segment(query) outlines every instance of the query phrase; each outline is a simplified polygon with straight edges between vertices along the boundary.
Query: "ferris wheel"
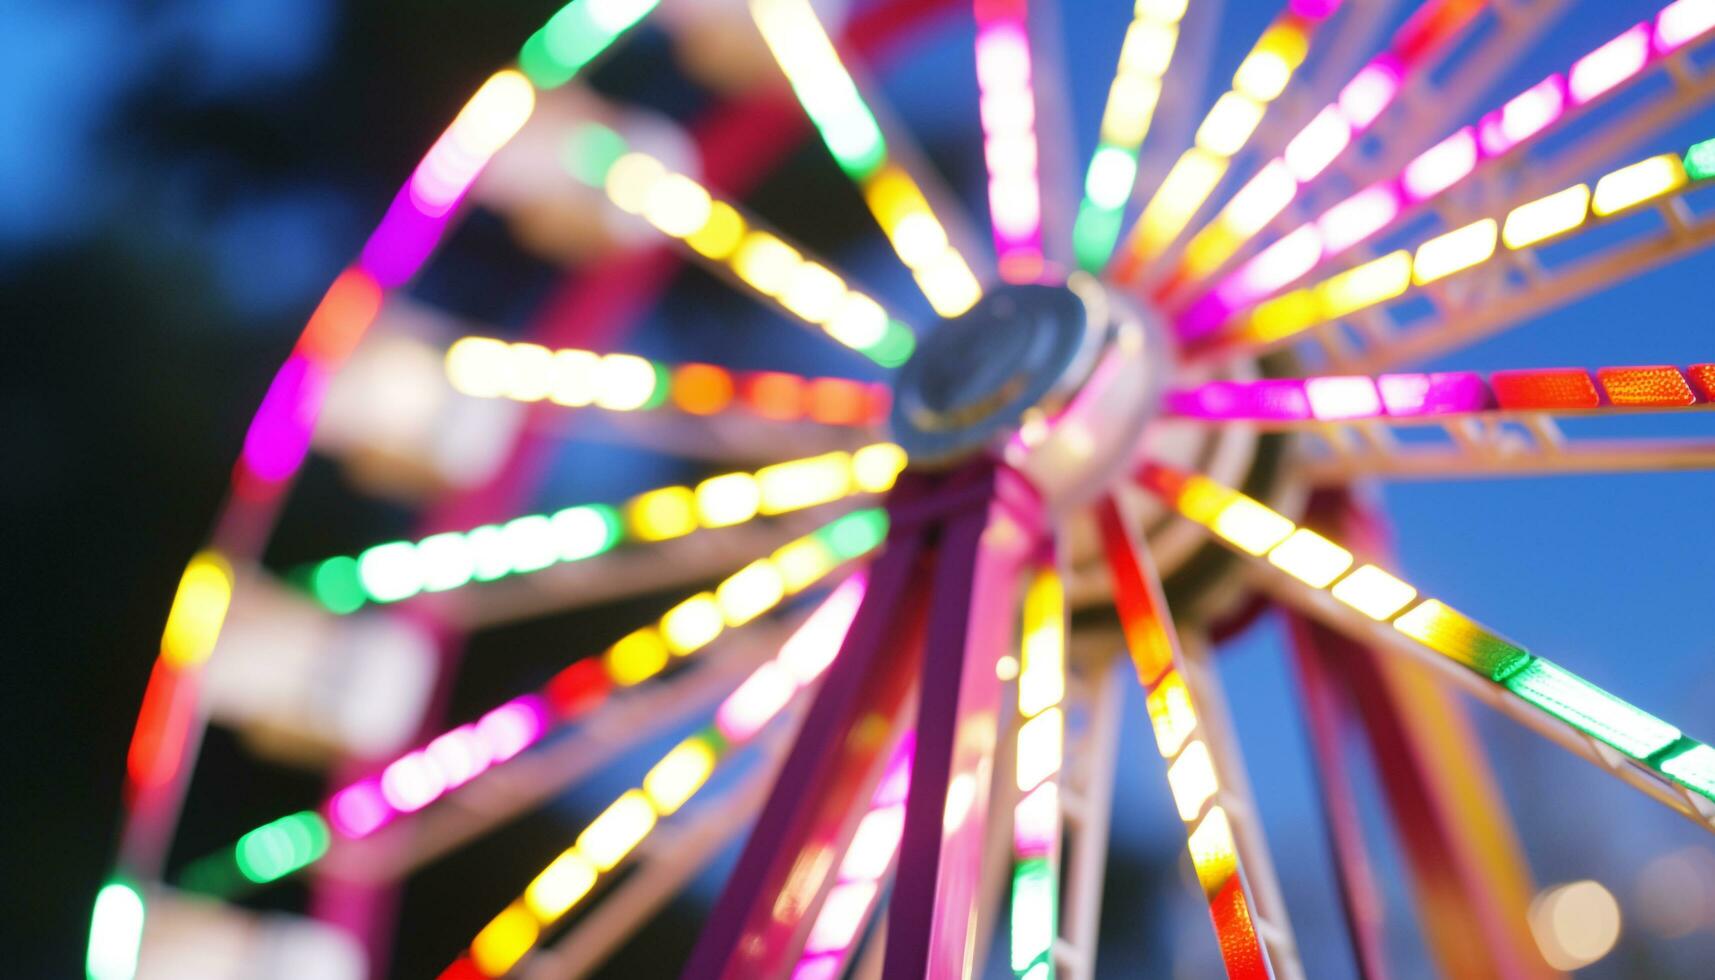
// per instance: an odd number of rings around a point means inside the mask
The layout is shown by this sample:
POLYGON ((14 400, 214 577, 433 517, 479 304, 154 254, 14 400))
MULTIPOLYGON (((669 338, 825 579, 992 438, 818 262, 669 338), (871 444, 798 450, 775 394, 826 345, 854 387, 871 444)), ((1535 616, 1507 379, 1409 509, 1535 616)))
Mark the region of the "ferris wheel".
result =
POLYGON ((973 976, 996 947, 1016 977, 1093 977, 1116 765, 1156 767, 1175 810, 1123 819, 1178 821, 1229 978, 1307 975, 1213 659, 1218 641, 1265 606, 1284 613, 1352 957, 1363 977, 1388 973, 1350 732, 1367 745, 1429 955, 1447 976, 1545 977, 1583 964, 1545 957, 1530 929, 1531 871, 1464 704, 1472 699, 1708 831, 1715 831, 1715 750, 1710 716, 1663 719, 1396 575, 1366 485, 1376 481, 1715 468, 1715 436, 1592 438, 1566 419, 1711 411, 1715 363, 1436 372, 1421 364, 1694 253, 1715 239, 1715 141, 1663 142, 1715 101, 1715 0, 1640 3, 1622 30, 1533 85, 1492 98, 1509 68, 1552 33, 1564 0, 1287 1, 1229 77, 1205 78, 1208 47, 1229 26, 1215 0, 1135 0, 1089 160, 1071 160, 1065 61, 1112 49, 1066 31, 1051 2, 572 0, 478 88, 410 175, 358 256, 328 289, 252 419, 224 506, 180 580, 129 749, 125 812, 112 876, 93 901, 88 977, 368 976, 396 945, 447 939, 390 935, 386 895, 414 872, 512 822, 612 764, 690 730, 480 919, 443 978, 588 976, 729 847, 739 854, 682 970, 689 977, 973 976), (887 377, 880 381, 653 359, 629 352, 626 331, 688 262, 887 377), (960 17, 972 23, 990 242, 862 72, 960 17), (882 296, 805 247, 822 216, 774 226, 744 201, 814 130, 921 296, 882 296), (462 216, 498 216, 522 248, 571 272, 522 333, 469 323, 409 289, 462 216), (320 774, 323 803, 264 822, 203 857, 173 856, 182 812, 216 804, 190 787, 209 726, 239 733, 248 752, 320 774), (533 617, 596 606, 655 609, 614 637, 557 636, 548 680, 461 716, 445 707, 463 637, 533 617), (412 507, 421 533, 288 568, 263 558, 311 453, 332 461, 361 492, 412 507), (590 443, 691 459, 704 479, 530 512, 548 457, 590 443), (710 106, 688 125, 604 97, 585 80, 637 30, 661 31, 710 106), (294 875, 314 879, 308 915, 258 915, 238 900, 294 875), (1120 704, 1140 684, 1153 744, 1122 744, 1120 704))

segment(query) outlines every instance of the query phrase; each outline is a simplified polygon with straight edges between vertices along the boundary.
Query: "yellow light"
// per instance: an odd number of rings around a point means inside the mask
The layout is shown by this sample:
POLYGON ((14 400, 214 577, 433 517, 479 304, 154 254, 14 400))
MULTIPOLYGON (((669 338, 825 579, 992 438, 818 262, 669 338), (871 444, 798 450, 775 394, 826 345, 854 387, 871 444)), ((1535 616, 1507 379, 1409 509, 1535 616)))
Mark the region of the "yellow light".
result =
POLYGON ((515 400, 528 402, 542 400, 548 396, 553 385, 554 365, 553 353, 542 345, 530 343, 515 343, 510 346, 509 377, 504 395, 515 400))
POLYGON ((1484 262, 1491 257, 1496 247, 1498 228, 1495 219, 1485 218, 1426 241, 1416 251, 1413 266, 1413 280, 1420 285, 1427 284, 1484 262))
POLYGON ((712 200, 707 190, 686 176, 670 172, 650 187, 644 200, 643 217, 662 232, 676 238, 685 238, 696 232, 706 224, 712 212, 712 200))
POLYGON ((453 342, 445 356, 445 371, 449 382, 457 392, 475 397, 500 397, 507 388, 511 364, 510 345, 503 341, 484 337, 465 337, 453 342))
POLYGON ((1142 19, 1133 21, 1126 34, 1120 56, 1121 71, 1159 78, 1167 71, 1178 39, 1178 28, 1174 24, 1142 19))
POLYGON ((760 490, 754 477, 745 473, 732 473, 710 478, 699 484, 695 491, 695 501, 698 520, 705 527, 723 527, 741 523, 756 517, 761 499, 760 490))
POLYGON ((780 602, 784 595, 784 581, 778 569, 767 559, 759 559, 730 576, 716 587, 716 596, 725 625, 736 627, 748 622, 780 602))
POLYGON ((842 300, 847 292, 846 284, 840 277, 818 263, 804 262, 791 275, 780 298, 782 305, 796 315, 810 322, 820 324, 832 319, 838 311, 842 300))
POLYGON ((1170 22, 1178 22, 1186 12, 1188 0, 1137 0, 1134 10, 1135 16, 1141 18, 1145 17, 1170 22))
POLYGON ((1300 288, 1258 305, 1252 313, 1247 332, 1258 341, 1270 341, 1298 333, 1318 322, 1320 307, 1313 289, 1300 288))
POLYGON ((1533 899, 1529 912, 1529 924, 1545 960, 1556 970, 1571 971, 1591 965, 1606 956, 1614 947, 1621 933, 1621 909, 1609 889, 1594 880, 1583 880, 1549 889, 1533 899))
POLYGON ((1137 146, 1146 136, 1161 94, 1162 84, 1160 78, 1130 74, 1121 74, 1112 82, 1100 128, 1102 140, 1121 146, 1137 146))
POLYGON ((642 790, 632 789, 621 796, 593 821, 576 839, 576 848, 601 872, 610 871, 652 830, 657 815, 642 790))
POLYGON ((1375 566, 1365 564, 1334 586, 1331 593, 1335 599, 1378 621, 1386 621, 1401 611, 1417 594, 1413 587, 1375 566))
POLYGON ((1524 666, 1532 659, 1529 654, 1437 600, 1427 599, 1395 620, 1392 625, 1399 632, 1497 682, 1524 666))
POLYGON ((1185 251, 1183 263, 1186 276, 1200 278, 1215 270, 1232 255, 1247 237, 1227 222, 1224 210, 1222 215, 1192 238, 1185 251))
POLYGON ((688 598, 665 613, 660 622, 660 630, 669 650, 675 654, 683 655, 705 646, 719 635, 725 627, 721 607, 714 594, 703 592, 688 598))
POLYGON ((1139 221, 1137 247, 1144 257, 1153 257, 1176 237, 1199 209, 1225 173, 1228 159, 1195 146, 1178 159, 1148 203, 1139 221))
POLYGON ((1411 282, 1412 264, 1411 252, 1398 250, 1329 278, 1316 288, 1322 316, 1330 318, 1339 317, 1398 296, 1404 292, 1411 282))
POLYGON ((1239 548, 1255 556, 1261 556, 1289 535, 1294 529, 1294 523, 1256 501, 1236 494, 1215 517, 1211 529, 1218 535, 1239 548))
POLYGON ((647 773, 643 782, 643 788, 657 813, 664 816, 674 813, 702 786, 714 768, 716 756, 709 744, 700 738, 692 737, 678 744, 647 773))
POLYGON ((450 133, 460 148, 477 157, 489 156, 505 145, 527 120, 533 110, 535 99, 535 88, 523 74, 515 70, 508 69, 494 73, 478 90, 461 110, 449 128, 450 133))
POLYGON ((850 455, 842 451, 771 465, 756 472, 761 494, 761 512, 768 516, 832 501, 851 492, 852 476, 850 455))
POLYGON ((1225 507, 1238 496, 1235 492, 1205 477, 1194 476, 1186 482, 1176 505, 1184 516, 1206 526, 1210 525, 1225 507))
POLYGON ((1194 731, 1197 721, 1189 691, 1177 670, 1170 670, 1146 699, 1146 706, 1160 753, 1166 759, 1177 753, 1194 731))
POLYGON ((953 317, 968 310, 981 297, 981 287, 974 274, 958 253, 949 247, 933 261, 913 269, 914 277, 937 314, 943 317, 953 317))
POLYGON ((876 301, 860 293, 853 291, 845 294, 838 309, 823 326, 826 333, 842 344, 855 349, 867 348, 878 342, 885 336, 888 325, 888 314, 876 301))
POLYGON ((1060 769, 1062 759, 1064 717, 1060 707, 1052 707, 1023 723, 1017 732, 1016 783, 1020 792, 1028 792, 1060 769))
POLYGON ((604 658, 609 676, 617 685, 630 686, 652 677, 665 667, 669 659, 669 652, 658 630, 652 627, 645 627, 624 636, 605 652, 604 658))
POLYGON ((1245 145, 1264 113, 1264 105, 1241 93, 1229 91, 1219 98, 1195 133, 1195 145, 1222 158, 1230 158, 1245 145))
POLYGON ((1591 204, 1593 212, 1598 216, 1607 216, 1646 202, 1684 187, 1689 180, 1679 155, 1670 153, 1649 158, 1609 173, 1597 181, 1591 204))
POLYGON ((544 869, 526 888, 523 898, 526 907, 541 922, 555 921, 589 892, 597 880, 597 871, 587 858, 573 847, 565 851, 544 869))
POLYGON ((833 566, 833 558, 824 546, 814 539, 806 538, 788 543, 775 551, 769 558, 780 572, 788 594, 795 594, 820 579, 833 566))
POLYGON ((1052 569, 1042 569, 1033 577, 1026 591, 1023 613, 1023 632, 1021 669, 1018 680, 1019 711, 1030 718, 1062 700, 1065 690, 1065 602, 1063 586, 1058 575, 1052 569))
POLYGON ((1514 208, 1506 217, 1503 225, 1502 240, 1509 249, 1519 249, 1539 242, 1577 227, 1586 220, 1590 196, 1589 185, 1580 184, 1514 208))
POLYGON ((622 210, 634 214, 642 214, 652 188, 668 175, 664 165, 654 157, 633 151, 621 157, 611 165, 605 179, 605 189, 611 201, 622 210))
POLYGON ((1207 895, 1216 895, 1237 868, 1237 853, 1228 818, 1223 808, 1214 806, 1188 838, 1188 845, 1199 882, 1207 895))
POLYGON ((602 357, 599 386, 593 403, 600 408, 617 411, 631 411, 642 407, 652 399, 659 379, 652 363, 643 358, 627 354, 609 354, 602 357))
POLYGON ((853 478, 861 491, 872 493, 881 493, 890 489, 907 464, 907 455, 901 447, 890 443, 879 443, 860 448, 853 454, 851 468, 853 478))
POLYGON ((1353 557, 1350 552, 1314 532, 1302 528, 1295 531, 1284 541, 1268 553, 1269 562, 1295 578, 1315 588, 1325 588, 1352 565, 1353 557))
POLYGON ((592 404, 596 398, 603 357, 593 352, 584 350, 566 349, 555 353, 551 370, 552 378, 548 396, 554 403, 571 407, 580 407, 592 404))
POLYGON ((920 266, 934 260, 949 247, 946 232, 927 210, 905 213, 888 232, 890 240, 903 261, 910 267, 920 266))
POLYGON ((731 205, 721 201, 713 201, 704 225, 686 237, 686 242, 693 250, 710 259, 719 261, 728 258, 738 246, 746 231, 746 222, 731 205))
POLYGON ((203 664, 213 651, 231 601, 233 586, 233 573, 226 559, 211 551, 203 551, 192 557, 181 577, 163 632, 160 655, 164 662, 175 669, 203 664))
POLYGON ((777 296, 784 292, 794 273, 802 263, 802 258, 798 251, 768 232, 752 230, 743 240, 733 260, 734 271, 744 281, 766 295, 777 296))
POLYGON ((626 505, 626 520, 633 533, 640 539, 647 541, 659 541, 681 536, 696 529, 695 494, 689 487, 673 486, 650 491, 633 498, 626 505))
POLYGON ((471 957, 478 969, 490 976, 502 976, 518 962, 537 940, 539 929, 536 919, 529 911, 515 904, 506 908, 481 930, 471 942, 471 957))
POLYGON ((1193 739, 1168 769, 1169 786, 1179 814, 1184 821, 1188 823, 1195 819, 1207 801, 1219 790, 1211 756, 1206 744, 1201 739, 1193 739))
POLYGON ((1259 102, 1269 102, 1279 96, 1290 79, 1293 70, 1278 53, 1258 49, 1250 53, 1236 70, 1232 86, 1241 93, 1259 102))

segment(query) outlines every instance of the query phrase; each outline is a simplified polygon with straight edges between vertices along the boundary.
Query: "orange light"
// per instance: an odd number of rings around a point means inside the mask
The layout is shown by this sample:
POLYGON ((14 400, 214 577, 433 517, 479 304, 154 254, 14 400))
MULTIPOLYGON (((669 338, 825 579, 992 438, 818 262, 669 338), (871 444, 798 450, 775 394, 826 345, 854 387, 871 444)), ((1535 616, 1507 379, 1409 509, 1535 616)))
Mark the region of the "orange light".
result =
POLYGON ((679 409, 690 414, 707 415, 721 411, 732 401, 734 390, 732 376, 725 370, 711 365, 697 364, 686 364, 675 370, 672 381, 672 401, 679 409))
POLYGON ((869 421, 868 392, 862 384, 852 381, 830 378, 820 378, 809 383, 808 390, 808 411, 811 418, 817 422, 833 425, 854 425, 869 421))
POLYGON ((803 380, 793 375, 773 372, 762 372, 752 376, 747 383, 747 400, 756 413, 766 418, 781 420, 790 420, 800 418, 804 410, 805 393, 803 380))
POLYGON ((128 773, 133 789, 162 786, 176 774, 182 758, 186 734, 195 698, 195 675, 175 669, 163 660, 157 659, 146 688, 127 758, 128 773))
POLYGON ((336 278, 311 316, 297 345, 299 352, 326 365, 342 362, 360 340, 380 309, 382 298, 382 288, 369 274, 357 269, 348 269, 336 278))
POLYGON ((1598 369, 1597 376, 1612 405, 1619 406, 1681 406, 1694 404, 1696 399, 1687 381, 1676 368, 1669 366, 1613 367, 1598 369))
POLYGON ((1598 392, 1588 372, 1576 369, 1550 369, 1544 370, 1510 371, 1495 372, 1489 380, 1499 408, 1508 409, 1594 408, 1600 405, 1598 392))

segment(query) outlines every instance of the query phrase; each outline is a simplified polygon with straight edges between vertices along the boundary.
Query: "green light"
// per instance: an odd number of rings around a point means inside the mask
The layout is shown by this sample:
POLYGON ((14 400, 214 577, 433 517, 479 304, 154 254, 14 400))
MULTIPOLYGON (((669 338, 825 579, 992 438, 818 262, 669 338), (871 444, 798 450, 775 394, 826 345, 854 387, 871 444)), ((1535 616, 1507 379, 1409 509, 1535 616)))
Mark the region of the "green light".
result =
POLYGON ((550 18, 545 25, 527 40, 519 53, 519 67, 534 85, 543 89, 550 89, 567 83, 590 61, 609 47, 619 35, 632 26, 657 5, 658 0, 573 0, 550 18))
POLYGON ((879 340, 861 351, 883 367, 896 367, 908 360, 915 348, 915 338, 909 328, 895 320, 889 320, 887 330, 879 340))
POLYGON ((541 515, 527 515, 510 521, 501 528, 510 556, 510 570, 520 574, 539 571, 558 562, 558 554, 552 534, 552 525, 548 517, 541 515))
POLYGON ((629 150, 628 144, 620 134, 607 126, 592 122, 579 125, 563 144, 562 163, 570 174, 580 181, 593 187, 603 187, 612 164, 629 150))
POLYGON ((313 811, 302 811, 273 821, 244 835, 235 845, 234 858, 239 871, 249 880, 258 884, 271 882, 306 866, 325 854, 329 845, 329 833, 325 820, 313 811))
POLYGON ((318 563, 309 575, 310 590, 317 600, 330 611, 342 615, 354 612, 365 604, 367 598, 359 579, 357 559, 347 556, 337 556, 318 563))
POLYGON ((1551 663, 1538 658, 1504 680, 1504 685, 1515 694, 1565 722, 1633 758, 1642 760, 1668 746, 1680 737, 1678 729, 1666 723, 1551 663))
POLYGON ((877 507, 852 512, 834 521, 815 532, 814 537, 833 552, 840 562, 861 556, 877 546, 886 535, 888 520, 886 511, 877 507))
POLYGON ((357 559, 357 570, 361 586, 373 602, 390 603, 414 596, 423 588, 423 572, 417 557, 415 544, 405 541, 396 541, 374 546, 361 553, 357 559))
POLYGON ((480 582, 493 581, 511 573, 512 567, 502 527, 492 525, 483 525, 467 533, 474 557, 473 580, 480 582))
POLYGON ((1671 779, 1715 801, 1715 748, 1685 737, 1678 746, 1662 760, 1658 768, 1671 779))
POLYGON ((654 371, 655 379, 654 386, 648 398, 639 408, 645 410, 659 408, 667 402, 670 393, 671 381, 671 370, 665 363, 652 361, 650 363, 654 371))
POLYGON ((1137 153, 1127 148, 1104 144, 1096 150, 1087 172, 1085 186, 1086 199, 1097 208, 1108 210, 1123 208, 1131 195, 1137 172, 1137 153))
POLYGON ((1085 199, 1080 207, 1073 231, 1073 242, 1076 259, 1081 269, 1096 275, 1106 266, 1111 257, 1120 233, 1123 219, 1123 206, 1106 210, 1085 199))
POLYGON ((1715 176, 1715 139, 1709 139, 1693 145, 1685 155, 1684 164, 1688 177, 1693 180, 1701 180, 1715 176))
POLYGON ((145 920, 145 904, 138 889, 128 882, 117 880, 108 883, 99 891, 94 903, 86 961, 87 980, 131 980, 135 975, 145 920))
POLYGON ((1011 966, 1015 974, 1022 975, 1048 960, 1057 930, 1056 917, 1055 884, 1047 860, 1037 858, 1019 861, 1014 869, 1011 914, 1011 966))

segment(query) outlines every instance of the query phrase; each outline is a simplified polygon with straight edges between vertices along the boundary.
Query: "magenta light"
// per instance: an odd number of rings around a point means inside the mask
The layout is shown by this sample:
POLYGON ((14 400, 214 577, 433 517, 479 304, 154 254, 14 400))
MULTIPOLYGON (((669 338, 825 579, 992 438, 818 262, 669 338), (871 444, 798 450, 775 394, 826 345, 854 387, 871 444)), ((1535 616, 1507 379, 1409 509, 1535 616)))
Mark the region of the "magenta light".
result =
POLYGON ((383 219, 366 242, 358 264, 384 287, 393 288, 403 284, 413 277, 422 266, 446 229, 453 211, 449 209, 438 215, 426 214, 416 206, 407 187, 396 195, 383 219))
POLYGON ((1317 21, 1325 19, 1333 14, 1340 6, 1342 0, 1291 0, 1288 7, 1293 13, 1308 20, 1317 21))
POLYGON ((1637 25, 1581 58, 1573 64, 1568 75, 1569 93, 1574 104, 1582 104, 1606 92, 1641 71, 1650 55, 1650 32, 1648 23, 1637 25))
POLYGON ((1519 94, 1500 108, 1485 115, 1478 124, 1479 141, 1485 156, 1495 156, 1505 152, 1549 126, 1564 112, 1566 101, 1566 79, 1557 73, 1519 94))
POLYGON ((1330 208, 1316 223, 1321 234, 1324 253, 1330 255, 1336 254, 1366 239, 1388 225, 1399 213, 1401 205, 1398 194, 1390 184, 1377 184, 1355 194, 1330 208))
POLYGON ((1442 192, 1467 177, 1474 169, 1478 160, 1478 148, 1474 128, 1467 126, 1424 152, 1407 165, 1402 176, 1402 188, 1412 202, 1422 201, 1442 192))
POLYGON ((1382 403, 1374 381, 1366 376, 1327 376, 1308 379, 1305 383, 1305 392, 1315 419, 1329 421, 1376 417, 1382 414, 1382 403))
POLYGON ((277 483, 290 477, 300 466, 307 452, 327 382, 326 372, 302 354, 289 357, 277 373, 247 431, 242 450, 242 463, 249 472, 269 483, 277 483))
POLYGON ((1173 326, 1178 336, 1187 340, 1198 338, 1207 335, 1226 322, 1238 305, 1218 288, 1201 297, 1176 317, 1173 326))
POLYGON ((1384 55, 1375 59, 1358 72, 1340 93, 1338 101, 1341 111, 1354 130, 1361 131, 1367 128, 1391 103, 1399 91, 1402 74, 1400 64, 1390 55, 1384 55))
POLYGON ((1059 837, 1059 813, 1058 784, 1051 779, 1034 789, 1016 805, 1014 811, 1014 850, 1019 857, 1039 857, 1049 854, 1059 837))
POLYGON ((491 765, 509 760, 539 739, 545 731, 546 707, 541 698, 535 695, 525 695, 492 710, 479 719, 476 726, 479 735, 486 744, 491 765))
POLYGON ((1715 27, 1715 0, 1678 0, 1662 10, 1656 19, 1655 48, 1659 54, 1668 54, 1715 27))
POLYGON ((1216 381, 1188 389, 1179 389, 1168 394, 1167 401, 1170 411, 1185 417, 1217 419, 1266 420, 1293 420, 1311 418, 1311 410, 1300 379, 1266 379, 1257 381, 1216 381))
POLYGON ((390 820, 394 813, 382 797, 378 782, 372 778, 351 785, 335 794, 329 801, 328 810, 331 826, 346 838, 362 838, 374 832, 390 820))
POLYGON ((1451 372, 1430 374, 1392 374, 1379 376, 1377 385, 1388 415, 1398 417, 1414 417, 1480 411, 1489 406, 1488 389, 1479 375, 1471 372, 1451 372))

